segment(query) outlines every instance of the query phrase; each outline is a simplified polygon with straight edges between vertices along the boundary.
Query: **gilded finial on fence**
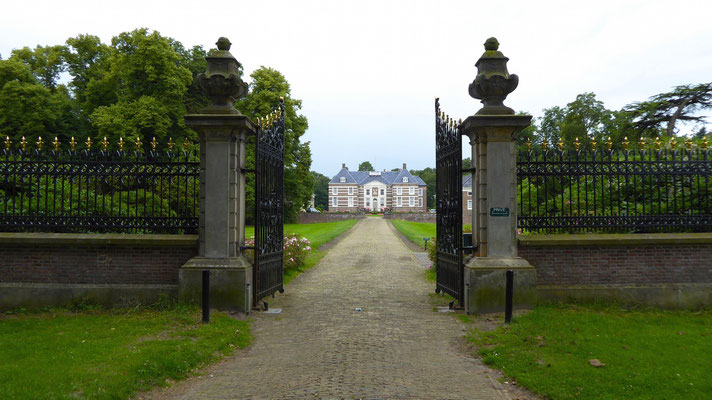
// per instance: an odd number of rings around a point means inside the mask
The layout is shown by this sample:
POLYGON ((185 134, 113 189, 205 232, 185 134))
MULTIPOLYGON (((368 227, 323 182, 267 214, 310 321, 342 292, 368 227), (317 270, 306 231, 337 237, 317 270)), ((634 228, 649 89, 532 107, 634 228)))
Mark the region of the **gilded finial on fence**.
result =
POLYGON ((156 151, 157 146, 157 142, 155 136, 152 139, 151 143, 151 147, 154 152, 156 151))
POLYGON ((41 151, 44 143, 42 138, 40 135, 38 138, 38 141, 36 142, 37 150, 40 151, 41 151))
POLYGON ((706 137, 705 137, 702 142, 701 146, 703 150, 706 150, 708 146, 708 141, 706 137))
POLYGON ((56 135, 53 142, 53 149, 55 152, 58 151, 59 147, 59 143, 58 138, 56 135))
POLYGON ((607 147, 609 151, 612 150, 613 143, 610 136, 609 135, 607 142, 606 141, 607 147))
POLYGON ((71 151, 75 151, 76 142, 73 136, 72 135, 70 142, 70 149, 71 151))
POLYGON ((169 137, 168 146, 169 151, 171 152, 173 151, 174 143, 172 140, 172 137, 169 137))
POLYGON ((594 139, 591 140, 592 150, 595 151, 596 149, 597 143, 598 142, 594 139))
POLYGON ((187 138, 184 141, 184 142, 183 146, 185 151, 187 152, 189 149, 190 143, 187 138))
POLYGON ((458 127, 462 124, 462 120, 461 117, 458 121, 458 127))
POLYGON ((140 139, 140 137, 137 137, 135 142, 136 150, 139 153, 141 153, 143 149, 142 143, 140 139))
POLYGON ((527 150, 527 151, 531 151, 531 140, 528 138, 526 143, 525 143, 527 150))
POLYGON ((91 138, 88 138, 86 142, 85 143, 87 150, 91 150, 92 142, 91 138))
POLYGON ((656 137, 655 142, 656 149, 659 150, 661 149, 661 142, 659 137, 656 137))
POLYGON ((624 143, 623 141, 624 149, 627 151, 629 148, 630 141, 629 143, 628 139, 627 137, 628 136, 624 137, 624 143))
POLYGON ((642 137, 641 137, 639 142, 641 150, 645 148, 646 143, 644 138, 642 137))
POLYGON ((24 136, 22 136, 21 141, 21 147, 22 151, 25 151, 26 149, 26 140, 24 136))
POLYGON ((11 140, 8 135, 7 137, 6 135, 5 145, 5 149, 8 150, 10 149, 11 145, 11 140))
POLYGON ((547 140, 545 138, 541 144, 542 150, 545 151, 547 150, 548 144, 547 140))
POLYGON ((102 147, 103 151, 107 151, 109 143, 106 137, 104 137, 102 143, 102 147))
POLYGON ((690 151, 692 148, 693 143, 692 143, 691 139, 688 138, 688 139, 685 143, 686 146, 688 151, 690 151))
POLYGON ((123 143, 123 138, 121 137, 120 136, 118 144, 119 150, 119 151, 123 151, 124 141, 123 143))
POLYGON ((674 150, 677 144, 677 143, 675 139, 676 138, 672 138, 669 143, 672 149, 674 150))
POLYGON ((557 144, 558 149, 561 151, 563 151, 564 144, 561 138, 559 138, 559 140, 557 144))
POLYGON ((579 151, 580 147, 580 144, 578 136, 575 140, 574 146, 576 151, 579 151))

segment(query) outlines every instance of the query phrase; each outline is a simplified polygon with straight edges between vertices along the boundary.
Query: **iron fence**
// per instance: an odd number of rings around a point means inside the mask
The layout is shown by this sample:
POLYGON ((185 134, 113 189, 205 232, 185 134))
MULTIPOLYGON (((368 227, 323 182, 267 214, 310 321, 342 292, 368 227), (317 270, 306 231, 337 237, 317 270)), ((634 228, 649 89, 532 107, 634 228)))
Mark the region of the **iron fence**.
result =
MULTIPOLYGON (((154 139, 151 151, 123 151, 123 141, 120 150, 110 151, 105 141, 102 149, 92 150, 90 140, 84 150, 74 150, 75 144, 72 139, 71 149, 61 150, 55 140, 54 149, 44 150, 40 139, 35 150, 25 150, 24 139, 20 149, 12 149, 8 138, 0 160, 0 232, 73 232, 124 233, 196 233, 198 228, 199 160, 194 151, 173 151, 172 141, 167 151, 157 151, 154 139)), ((142 148, 139 140, 137 148, 142 148)))
POLYGON ((573 150, 537 148, 519 152, 517 162, 518 196, 518 227, 526 231, 550 233, 565 232, 573 233, 594 232, 693 232, 712 231, 712 163, 709 150, 705 146, 693 149, 688 141, 687 148, 622 150, 573 150))

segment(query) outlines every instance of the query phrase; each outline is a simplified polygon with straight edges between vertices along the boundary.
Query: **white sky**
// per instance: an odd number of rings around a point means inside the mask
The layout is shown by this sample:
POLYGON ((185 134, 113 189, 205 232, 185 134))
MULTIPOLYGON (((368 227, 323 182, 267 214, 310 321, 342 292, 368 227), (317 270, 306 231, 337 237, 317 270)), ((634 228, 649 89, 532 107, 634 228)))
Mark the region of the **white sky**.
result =
POLYGON ((244 66, 247 75, 261 65, 274 67, 284 74, 292 86, 292 96, 303 100, 302 113, 308 117, 310 127, 304 139, 311 141, 314 170, 333 177, 344 161, 354 170, 360 162, 368 160, 378 169, 400 167, 403 162, 416 169, 434 165, 434 97, 439 95, 442 108, 453 117, 464 119, 481 107, 478 101, 469 97, 466 89, 477 73, 474 64, 483 51, 483 42, 492 35, 498 38, 501 50, 509 59, 509 72, 519 74, 520 86, 504 103, 513 108, 539 117, 543 108, 566 105, 580 93, 592 91, 612 110, 683 84, 712 81, 712 1, 501 1, 279 1, 184 2, 180 1, 45 1, 20 2, 5 0, 0 13, 0 53, 6 59, 14 47, 61 44, 82 32, 97 35, 107 44, 118 33, 145 26, 182 42, 187 47, 200 44, 209 49, 219 36, 226 36, 234 43, 231 51, 244 66))

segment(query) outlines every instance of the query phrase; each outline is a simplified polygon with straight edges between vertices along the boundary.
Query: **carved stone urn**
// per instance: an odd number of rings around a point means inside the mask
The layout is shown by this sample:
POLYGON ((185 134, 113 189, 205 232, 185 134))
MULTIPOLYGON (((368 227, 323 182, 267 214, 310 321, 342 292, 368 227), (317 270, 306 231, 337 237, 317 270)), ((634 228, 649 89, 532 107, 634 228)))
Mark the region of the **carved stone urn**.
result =
POLYGON ((475 115, 513 115, 515 111, 510 108, 505 106, 503 102, 507 95, 515 90, 518 85, 518 76, 515 74, 509 74, 506 66, 508 59, 498 50, 499 44, 496 38, 493 37, 486 40, 484 45, 485 51, 475 65, 478 69, 478 73, 475 79, 469 86, 469 95, 476 99, 480 99, 483 106, 475 115))
POLYGON ((199 86, 204 90, 213 103, 204 108, 201 112, 205 114, 241 114, 233 106, 234 101, 246 95, 248 86, 240 77, 239 72, 240 64, 229 51, 231 44, 227 38, 221 36, 216 43, 218 50, 210 54, 206 57, 207 65, 205 73, 201 73, 197 78, 199 86))

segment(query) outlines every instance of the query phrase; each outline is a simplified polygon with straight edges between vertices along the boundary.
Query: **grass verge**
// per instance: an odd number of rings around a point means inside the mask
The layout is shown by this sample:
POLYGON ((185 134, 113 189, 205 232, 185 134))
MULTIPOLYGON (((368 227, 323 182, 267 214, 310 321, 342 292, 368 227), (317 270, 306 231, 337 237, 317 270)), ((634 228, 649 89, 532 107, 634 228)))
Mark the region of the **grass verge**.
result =
POLYGON ((479 352, 485 363, 500 370, 526 388, 552 399, 633 399, 706 399, 712 391, 712 381, 709 377, 712 365, 712 310, 700 311, 623 310, 614 305, 541 305, 531 312, 515 319, 510 326, 504 326, 492 331, 472 330, 468 335, 469 340, 479 346, 479 352), (595 366, 593 360, 599 360, 605 366, 595 366))
POLYGON ((92 310, 79 313, 61 310, 25 315, 0 315, 0 399, 71 398, 128 398, 136 393, 173 380, 184 378, 192 371, 250 344, 251 338, 249 324, 219 312, 212 312, 210 325, 200 323, 200 310, 191 306, 176 306, 167 310, 92 310))
POLYGON ((434 238, 436 235, 436 223, 418 222, 414 222, 396 219, 392 219, 391 222, 396 229, 413 243, 419 246, 423 246, 424 244, 423 238, 434 238))
MULTIPOLYGON (((295 233, 301 237, 306 237, 310 242, 312 250, 305 260, 305 264, 299 268, 285 270, 283 279, 286 284, 303 272, 311 268, 315 265, 325 256, 327 252, 323 250, 319 250, 322 246, 330 242, 348 230, 356 224, 357 219, 340 221, 310 224, 284 224, 284 233, 295 233)), ((246 226, 246 237, 254 236, 254 226, 246 226)))

